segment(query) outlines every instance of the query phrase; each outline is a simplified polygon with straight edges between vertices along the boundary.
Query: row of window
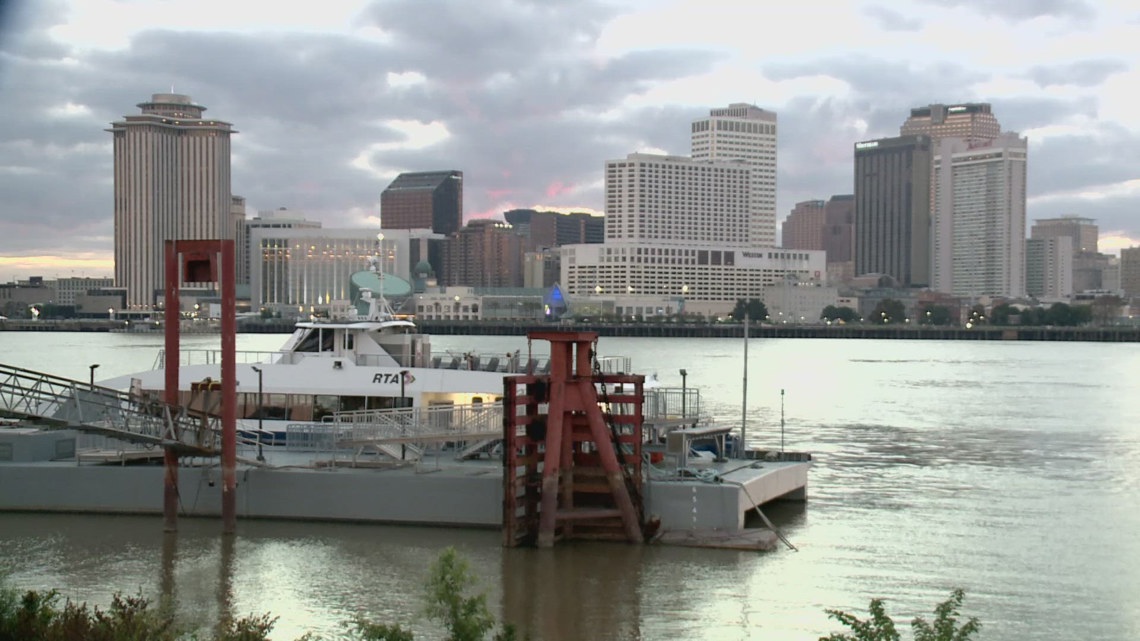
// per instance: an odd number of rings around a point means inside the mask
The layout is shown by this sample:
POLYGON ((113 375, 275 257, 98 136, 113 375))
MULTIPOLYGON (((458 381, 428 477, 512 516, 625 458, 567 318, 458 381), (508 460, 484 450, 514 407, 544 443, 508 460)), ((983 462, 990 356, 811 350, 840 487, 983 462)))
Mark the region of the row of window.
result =
MULTIPOLYGON (((286 420, 303 422, 318 421, 337 412, 391 409, 401 407, 411 407, 413 398, 409 397, 387 396, 351 396, 259 393, 237 393, 237 417, 247 419, 286 420)), ((195 392, 180 392, 182 403, 191 407, 201 403, 200 398, 195 398, 195 392)))
POLYGON ((695 134, 714 131, 747 133, 751 134, 776 135, 776 125, 767 123, 715 119, 713 120, 703 120, 692 123, 691 133, 695 134), (714 121, 716 126, 711 126, 714 121))

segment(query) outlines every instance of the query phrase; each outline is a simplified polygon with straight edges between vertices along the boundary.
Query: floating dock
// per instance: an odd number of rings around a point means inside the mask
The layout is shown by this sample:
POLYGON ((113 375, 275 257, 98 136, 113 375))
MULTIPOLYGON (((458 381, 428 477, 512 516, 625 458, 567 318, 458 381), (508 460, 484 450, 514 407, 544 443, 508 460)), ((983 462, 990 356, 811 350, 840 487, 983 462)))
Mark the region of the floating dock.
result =
MULTIPOLYGON (((381 455, 326 454, 319 457, 266 446, 264 465, 239 462, 237 477, 237 510, 239 518, 318 520, 488 528, 501 528, 503 496, 502 463, 497 460, 456 460, 452 450, 429 453, 417 461, 398 462, 381 455)), ((134 460, 134 450, 109 450, 104 442, 99 457, 86 456, 82 435, 72 430, 0 429, 0 511, 163 514, 163 467, 134 460)), ((662 533, 677 531, 740 531, 750 510, 776 499, 805 500, 810 460, 781 460, 776 456, 748 452, 758 460, 692 461, 684 472, 666 465, 651 467, 644 488, 645 513, 660 519, 662 533)), ((214 458, 184 458, 178 479, 179 513, 184 516, 217 517, 221 515, 221 470, 214 458)), ((238 461, 255 461, 256 445, 239 445, 238 461)))

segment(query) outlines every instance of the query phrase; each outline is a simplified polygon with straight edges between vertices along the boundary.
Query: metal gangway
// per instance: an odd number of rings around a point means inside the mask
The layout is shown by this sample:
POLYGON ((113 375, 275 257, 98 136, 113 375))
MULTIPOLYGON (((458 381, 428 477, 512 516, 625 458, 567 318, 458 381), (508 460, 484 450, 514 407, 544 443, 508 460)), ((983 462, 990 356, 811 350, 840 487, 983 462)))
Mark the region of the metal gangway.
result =
POLYGON ((324 423, 291 426, 287 431, 287 446, 292 432, 297 432, 298 442, 311 441, 317 431, 340 449, 352 449, 358 454, 369 450, 386 454, 398 459, 419 459, 429 446, 455 445, 455 458, 461 460, 489 452, 503 440, 503 410, 500 402, 467 405, 441 404, 418 407, 341 412, 331 415, 324 423))
POLYGON ((86 433, 102 435, 144 446, 170 448, 179 455, 198 456, 218 456, 221 448, 221 418, 204 412, 197 412, 183 406, 170 405, 148 395, 124 392, 36 371, 0 364, 0 417, 16 419, 25 424, 46 429, 72 429, 86 433))

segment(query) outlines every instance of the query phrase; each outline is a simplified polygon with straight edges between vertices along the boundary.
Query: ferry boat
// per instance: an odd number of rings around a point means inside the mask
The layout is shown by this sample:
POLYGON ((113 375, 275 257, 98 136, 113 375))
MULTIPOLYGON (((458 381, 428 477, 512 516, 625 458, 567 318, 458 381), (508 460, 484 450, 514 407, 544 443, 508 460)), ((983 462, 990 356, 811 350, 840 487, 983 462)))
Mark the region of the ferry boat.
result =
MULTIPOLYGON (((419 431, 501 431, 501 400, 506 375, 549 372, 549 357, 515 352, 491 356, 473 351, 432 353, 429 336, 419 332, 413 320, 395 314, 383 295, 383 286, 376 291, 361 288, 357 304, 330 313, 328 317, 297 322, 293 333, 278 352, 236 352, 238 430, 241 438, 271 445, 287 445, 292 431, 297 443, 328 423, 391 423, 394 417, 403 431, 411 425, 419 431)), ((213 413, 219 413, 220 385, 221 350, 189 350, 179 355, 179 404, 213 413)), ((165 383, 164 361, 173 355, 161 354, 153 370, 106 381, 100 385, 130 391, 139 399, 161 399, 165 383)), ((631 371, 628 357, 599 358, 605 372, 631 371)))

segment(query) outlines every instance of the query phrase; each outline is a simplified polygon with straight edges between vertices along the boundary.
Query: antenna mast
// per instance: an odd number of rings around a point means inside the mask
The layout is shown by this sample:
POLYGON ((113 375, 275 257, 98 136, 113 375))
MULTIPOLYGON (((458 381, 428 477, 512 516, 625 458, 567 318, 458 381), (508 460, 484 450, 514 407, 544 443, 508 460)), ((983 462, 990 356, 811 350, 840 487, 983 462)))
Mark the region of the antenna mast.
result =
POLYGON ((740 449, 742 458, 747 458, 747 443, 746 439, 747 429, 747 395, 748 373, 748 354, 749 332, 749 316, 745 312, 744 321, 744 351, 742 405, 742 415, 741 438, 740 449))

